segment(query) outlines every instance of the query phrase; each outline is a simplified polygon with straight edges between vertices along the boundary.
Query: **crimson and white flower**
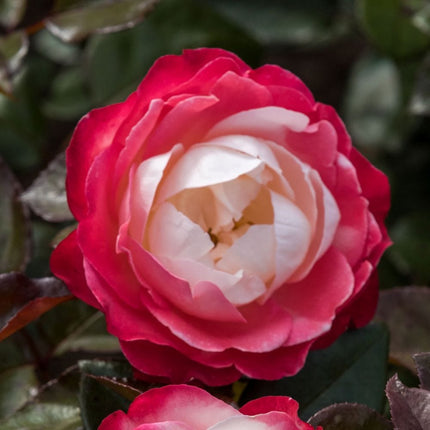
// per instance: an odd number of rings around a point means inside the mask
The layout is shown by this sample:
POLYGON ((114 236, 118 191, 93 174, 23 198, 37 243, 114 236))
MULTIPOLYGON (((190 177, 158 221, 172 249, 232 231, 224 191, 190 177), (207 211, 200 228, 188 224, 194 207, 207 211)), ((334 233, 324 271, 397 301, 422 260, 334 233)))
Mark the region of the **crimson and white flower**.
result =
POLYGON ((222 385, 238 379, 241 374, 261 379, 275 379, 296 373, 302 367, 310 347, 325 346, 349 327, 361 327, 373 316, 377 298, 376 266, 389 241, 383 222, 390 203, 387 178, 355 150, 341 121, 332 107, 316 102, 307 87, 293 74, 275 65, 266 65, 253 70, 233 54, 222 50, 204 48, 158 59, 138 88, 126 101, 89 112, 78 124, 67 152, 67 190, 70 207, 78 222, 78 228, 56 248, 51 259, 51 271, 66 282, 73 294, 105 313, 109 330, 120 339, 122 351, 142 376, 149 375, 181 383, 196 378, 210 385, 222 385))

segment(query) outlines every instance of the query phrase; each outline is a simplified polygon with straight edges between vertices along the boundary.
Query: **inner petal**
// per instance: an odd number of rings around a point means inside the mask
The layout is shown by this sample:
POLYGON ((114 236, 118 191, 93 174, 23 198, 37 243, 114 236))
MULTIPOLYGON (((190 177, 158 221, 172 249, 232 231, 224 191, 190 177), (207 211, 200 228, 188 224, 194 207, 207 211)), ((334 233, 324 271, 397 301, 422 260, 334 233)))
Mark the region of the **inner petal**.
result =
POLYGON ((241 270, 254 274, 260 278, 263 282, 267 282, 274 276, 275 268, 275 255, 276 243, 274 233, 273 225, 252 225, 247 230, 245 234, 239 238, 224 252, 223 256, 216 264, 217 268, 229 273, 235 273, 241 270))
POLYGON ((208 235, 203 231, 199 225, 194 223, 186 216, 179 211, 169 202, 164 202, 158 209, 152 218, 147 230, 148 231, 147 240, 149 249, 157 256, 164 256, 182 258, 188 258, 197 260, 203 257, 213 248, 213 244, 208 235))
POLYGON ((276 253, 275 260, 276 264, 275 277, 269 290, 267 296, 269 296, 290 277, 303 261, 305 257, 311 242, 311 228, 308 220, 302 211, 293 203, 275 192, 271 192, 272 202, 274 213, 274 232, 276 239, 276 253))
POLYGON ((160 190, 157 199, 158 202, 163 201, 183 190, 193 188, 201 188, 233 180, 240 176, 256 170, 264 169, 264 164, 262 160, 241 152, 229 148, 219 147, 208 144, 199 144, 190 148, 180 159, 169 174, 160 185, 160 190))

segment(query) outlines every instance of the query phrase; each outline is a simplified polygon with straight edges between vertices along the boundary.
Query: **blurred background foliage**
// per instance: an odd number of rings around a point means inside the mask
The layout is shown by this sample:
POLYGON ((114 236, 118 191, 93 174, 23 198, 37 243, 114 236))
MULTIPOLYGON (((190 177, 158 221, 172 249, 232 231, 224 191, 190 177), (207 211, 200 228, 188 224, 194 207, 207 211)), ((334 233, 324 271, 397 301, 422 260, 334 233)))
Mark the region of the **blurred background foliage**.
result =
MULTIPOLYGON (((409 289, 409 285, 430 285, 430 39, 430 5, 428 0, 8 0, 0 0, 0 244, 0 272, 24 272, 35 296, 13 296, 14 285, 23 285, 19 278, 8 275, 0 280, 3 295, 6 289, 15 308, 12 314, 0 306, 0 322, 18 328, 17 315, 38 315, 32 304, 40 295, 39 284, 29 279, 45 277, 51 285, 48 260, 52 248, 73 226, 73 219, 67 208, 64 191, 64 151, 76 123, 88 110, 124 99, 138 84, 156 58, 169 53, 179 54, 184 48, 211 46, 231 50, 254 67, 267 63, 275 63, 296 73, 312 91, 317 100, 334 106, 344 120, 356 147, 389 176, 392 188, 392 208, 387 223, 394 244, 385 255, 380 266, 381 289, 386 290, 377 315, 395 332, 404 320, 411 322, 391 346, 391 366, 404 368, 411 381, 415 382, 410 354, 426 349, 430 325, 428 288, 409 289), (409 333, 415 330, 416 347, 411 347, 409 333), (403 319, 391 318, 393 308, 403 319), (411 297, 415 306, 404 306, 411 297), (420 317, 417 331, 417 311, 420 317)), ((109 387, 94 375, 96 364, 88 365, 77 359, 111 356, 119 351, 116 341, 107 334, 100 316, 82 303, 71 301, 60 305, 1 343, 0 388, 15 380, 19 388, 8 410, 0 394, 0 419, 21 411, 18 421, 8 419, 2 428, 21 428, 34 411, 25 407, 29 399, 38 393, 39 384, 57 378, 56 383, 42 389, 44 397, 51 398, 50 390, 54 389, 58 408, 37 411, 51 428, 74 429, 80 424, 79 405, 73 395, 74 373, 94 376, 81 382, 81 410, 88 392, 111 389, 112 400, 118 392, 133 399, 134 387, 112 383, 109 387), (91 391, 82 391, 82 384, 91 391), (57 427, 58 422, 70 424, 57 427)), ((67 293, 55 284, 52 302, 44 310, 68 299, 67 293)), ((372 339, 387 338, 377 327, 366 338, 373 346, 372 339)), ((84 415, 84 428, 94 428, 98 418, 84 415)), ((369 403, 371 407, 383 408, 379 398, 369 403)))

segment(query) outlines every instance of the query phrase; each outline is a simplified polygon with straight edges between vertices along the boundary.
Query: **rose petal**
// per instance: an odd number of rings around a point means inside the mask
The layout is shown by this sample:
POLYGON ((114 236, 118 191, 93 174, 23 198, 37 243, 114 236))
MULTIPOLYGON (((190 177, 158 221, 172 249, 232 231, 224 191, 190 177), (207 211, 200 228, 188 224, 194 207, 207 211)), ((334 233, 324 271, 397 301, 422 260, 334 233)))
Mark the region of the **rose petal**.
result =
POLYGON ((169 385, 164 387, 153 389, 144 393, 137 397, 130 407, 128 414, 130 419, 137 423, 150 423, 168 421, 177 421, 188 425, 192 428, 205 430, 220 421, 236 416, 240 416, 240 414, 236 409, 199 388, 187 385, 169 385))
POLYGON ((301 210, 290 201, 277 193, 271 191, 271 198, 274 211, 274 235, 276 239, 276 244, 275 265, 276 263, 275 277, 266 296, 266 298, 270 295, 288 279, 296 270, 300 265, 305 257, 308 250, 311 238, 311 228, 308 220, 301 210))
POLYGON ((119 410, 114 412, 105 418, 104 418, 99 427, 98 430, 135 430, 136 428, 133 422, 129 418, 122 410, 119 410))
POLYGON ((51 270, 62 280, 66 283, 72 294, 94 307, 98 309, 102 309, 100 304, 88 286, 83 271, 83 255, 77 244, 76 235, 77 237, 77 231, 75 230, 61 242, 54 250, 51 256, 50 263, 51 270))
POLYGON ((288 340, 288 345, 292 345, 313 339, 329 330, 337 310, 352 294, 354 287, 354 276, 346 258, 332 246, 315 265, 308 275, 302 281, 287 285, 283 288, 278 289, 272 298, 280 305, 285 307, 293 316, 294 322, 290 336, 288 340))
POLYGON ((205 290, 209 283, 215 288, 219 289, 229 302, 236 306, 240 306, 248 303, 254 300, 266 291, 264 282, 258 277, 251 274, 243 273, 243 270, 239 270, 233 274, 228 273, 211 267, 203 263, 196 261, 177 258, 159 257, 162 264, 173 274, 179 278, 184 279, 190 283, 192 294, 195 299, 205 290), (206 286, 204 290, 201 290, 204 284, 206 286))
POLYGON ((125 213, 126 215, 121 216, 121 223, 130 222, 130 226, 129 233, 138 241, 143 241, 143 237, 147 219, 150 210, 159 184, 168 165, 171 161, 177 159, 183 152, 181 145, 175 145, 169 152, 161 155, 155 156, 144 161, 138 166, 136 170, 132 169, 129 188, 129 199, 125 198, 122 203, 121 213, 125 213))
POLYGON ((158 261, 139 244, 127 235, 125 230, 120 236, 119 241, 120 250, 127 254, 134 272, 143 286, 160 294, 176 306, 181 311, 194 316, 217 321, 243 321, 243 318, 238 310, 227 300, 218 287, 209 282, 203 283, 197 294, 195 290, 192 295, 189 282, 183 280, 173 275, 160 265, 158 261), (173 290, 176 294, 171 294, 173 290))
POLYGON ((262 85, 267 86, 285 87, 289 89, 291 88, 304 95, 311 104, 315 104, 315 101, 312 94, 303 81, 291 72, 276 65, 268 64, 247 72, 247 76, 262 85))
POLYGON ((301 132, 305 129, 309 122, 309 118, 305 115, 301 113, 274 106, 264 107, 242 111, 230 116, 219 122, 208 132, 206 139, 212 139, 224 135, 247 135, 269 140, 280 143, 284 142, 287 131, 290 130, 297 132, 301 132))
POLYGON ((67 175, 66 182, 68 202, 71 210, 77 220, 83 219, 87 211, 87 207, 85 193, 85 184, 88 172, 96 156, 113 143, 116 132, 121 123, 125 121, 127 117, 132 111, 136 102, 136 95, 132 94, 125 102, 93 110, 81 119, 73 134, 70 144, 67 150, 67 175))
POLYGON ((210 386, 220 386, 229 384, 237 380, 241 375, 239 371, 232 366, 216 368, 212 366, 205 366, 190 359, 172 348, 158 345, 144 341, 120 342, 122 351, 131 364, 143 373, 156 376, 167 377, 171 383, 180 383, 189 382, 197 379, 210 386))
POLYGON ((262 161, 258 159, 237 151, 226 148, 213 147, 207 144, 200 144, 192 147, 181 157, 160 187, 159 195, 157 197, 157 202, 162 202, 184 189, 204 187, 235 179, 242 175, 264 167, 262 161))
MULTIPOLYGON (((216 263, 216 267, 221 270, 231 273, 235 273, 241 270, 258 277, 265 283, 274 276, 275 270, 275 254, 276 244, 273 225, 251 225, 243 236, 237 239, 230 248, 226 251, 221 259, 216 263)), ((248 301, 242 303, 248 303, 248 301)))
POLYGON ((173 261, 184 259, 198 260, 209 252, 214 246, 208 234, 197 224, 193 223, 190 219, 180 212, 169 202, 165 202, 156 211, 147 230, 147 239, 150 250, 154 255, 173 258, 173 261))

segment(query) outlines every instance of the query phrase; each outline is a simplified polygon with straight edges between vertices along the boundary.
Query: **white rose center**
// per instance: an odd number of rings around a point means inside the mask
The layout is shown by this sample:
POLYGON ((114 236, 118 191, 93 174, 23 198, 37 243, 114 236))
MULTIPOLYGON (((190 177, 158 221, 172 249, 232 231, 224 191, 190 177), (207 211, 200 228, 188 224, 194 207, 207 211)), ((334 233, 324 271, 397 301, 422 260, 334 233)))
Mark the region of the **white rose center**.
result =
MULTIPOLYGON (((210 282, 216 285, 230 302, 238 306, 257 300, 264 301, 278 288, 287 282, 294 282, 306 276, 316 260, 323 254, 331 243, 339 220, 339 211, 331 194, 323 184, 317 172, 305 164, 279 144, 262 138, 233 133, 225 135, 209 137, 207 141, 193 145, 186 152, 179 143, 168 153, 145 160, 136 170, 131 198, 132 204, 130 232, 171 274, 189 282, 191 289, 200 282, 210 282)), ((248 111, 257 125, 261 116, 266 121, 267 108, 248 111)), ((294 113, 277 108, 276 112, 282 121, 295 119, 294 113)), ((223 122, 230 127, 235 124, 234 117, 223 122)), ((241 127, 245 113, 241 113, 236 125, 241 127)), ((302 127, 306 127, 306 122, 298 115, 302 127)))

